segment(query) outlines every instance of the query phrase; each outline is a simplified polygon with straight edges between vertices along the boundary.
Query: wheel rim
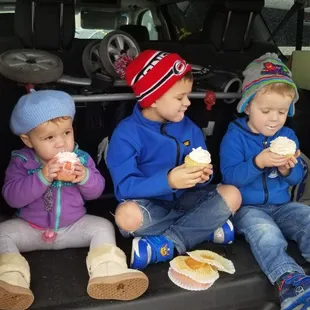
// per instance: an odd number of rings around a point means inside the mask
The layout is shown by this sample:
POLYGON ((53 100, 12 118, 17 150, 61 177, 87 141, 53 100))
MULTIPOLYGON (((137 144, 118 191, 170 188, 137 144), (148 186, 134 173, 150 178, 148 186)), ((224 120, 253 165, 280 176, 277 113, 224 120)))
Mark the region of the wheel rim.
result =
POLYGON ((121 34, 114 34, 116 35, 112 35, 108 42, 107 47, 108 45, 108 57, 111 63, 111 65, 114 65, 114 63, 122 53, 125 53, 132 58, 134 58, 139 54, 139 50, 137 46, 133 40, 129 37, 125 35, 121 34))
POLYGON ((8 53, 3 55, 2 60, 8 67, 17 69, 17 70, 37 72, 39 71, 44 72, 58 67, 59 65, 57 59, 39 52, 35 51, 18 51, 20 52, 8 53))

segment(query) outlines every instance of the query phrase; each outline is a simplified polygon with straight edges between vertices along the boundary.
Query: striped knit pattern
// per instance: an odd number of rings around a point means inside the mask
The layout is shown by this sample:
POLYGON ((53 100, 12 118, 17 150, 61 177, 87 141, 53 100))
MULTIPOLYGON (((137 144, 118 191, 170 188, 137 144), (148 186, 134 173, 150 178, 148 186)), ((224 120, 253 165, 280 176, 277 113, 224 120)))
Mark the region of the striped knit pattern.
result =
POLYGON ((292 86, 296 91, 297 93, 297 88, 293 81, 291 79, 284 76, 282 77, 277 76, 279 75, 272 75, 270 76, 264 76, 252 81, 252 82, 247 85, 245 85, 242 91, 243 92, 243 96, 250 96, 258 87, 261 88, 267 85, 274 83, 285 83, 292 86))
POLYGON ((153 103, 165 93, 179 80, 188 72, 191 71, 191 66, 184 61, 178 54, 172 53, 172 54, 160 51, 146 50, 139 54, 128 66, 126 70, 126 81, 129 86, 131 86, 140 106, 144 108, 150 107, 153 103))
POLYGON ((275 53, 268 53, 251 62, 247 67, 243 73, 244 77, 243 87, 242 92, 242 98, 237 107, 238 112, 240 113, 244 112, 246 106, 253 98, 258 91, 264 87, 270 84, 279 83, 284 83, 292 86, 295 91, 295 96, 289 109, 288 116, 293 116, 295 111, 294 106, 299 97, 297 87, 293 81, 291 72, 278 57, 275 53))

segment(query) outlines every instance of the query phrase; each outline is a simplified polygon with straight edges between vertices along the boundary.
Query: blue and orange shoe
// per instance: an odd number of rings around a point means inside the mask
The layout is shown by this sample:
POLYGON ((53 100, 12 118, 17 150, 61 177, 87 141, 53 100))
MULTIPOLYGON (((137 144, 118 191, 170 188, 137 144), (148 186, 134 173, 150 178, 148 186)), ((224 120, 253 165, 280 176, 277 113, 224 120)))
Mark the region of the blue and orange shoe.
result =
POLYGON ((310 276, 305 275, 297 273, 293 273, 284 278, 280 284, 279 290, 279 294, 281 305, 281 310, 305 310, 310 308, 310 276))
POLYGON ((233 243, 234 239, 234 228, 232 223, 230 220, 226 220, 228 221, 221 227, 215 230, 214 233, 212 233, 206 241, 209 241, 214 243, 223 244, 229 244, 233 243))
POLYGON ((174 246, 173 241, 168 240, 165 236, 162 235, 158 236, 154 236, 138 237, 134 238, 132 244, 132 248, 130 268, 142 270, 149 264, 167 261, 172 259, 174 254, 174 246))

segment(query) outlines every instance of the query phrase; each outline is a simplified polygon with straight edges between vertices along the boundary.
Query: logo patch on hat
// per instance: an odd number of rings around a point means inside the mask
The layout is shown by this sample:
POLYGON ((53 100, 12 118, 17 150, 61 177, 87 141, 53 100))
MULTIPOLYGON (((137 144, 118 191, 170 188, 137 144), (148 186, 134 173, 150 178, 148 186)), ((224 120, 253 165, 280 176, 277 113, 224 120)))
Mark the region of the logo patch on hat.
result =
POLYGON ((179 60, 178 60, 174 63, 173 68, 173 73, 176 75, 181 75, 185 70, 187 65, 183 62, 179 60))
POLYGON ((273 64, 272 62, 266 62, 264 63, 263 64, 264 68, 263 69, 261 72, 261 74, 269 75, 283 75, 289 77, 289 72, 286 66, 282 66, 277 64, 273 64))

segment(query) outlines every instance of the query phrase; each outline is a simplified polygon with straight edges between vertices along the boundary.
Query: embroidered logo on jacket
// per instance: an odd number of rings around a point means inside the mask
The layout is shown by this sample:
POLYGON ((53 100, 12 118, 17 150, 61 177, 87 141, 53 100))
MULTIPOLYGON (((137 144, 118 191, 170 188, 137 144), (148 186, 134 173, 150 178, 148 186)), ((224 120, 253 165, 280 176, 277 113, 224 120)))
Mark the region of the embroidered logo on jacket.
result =
POLYGON ((185 145, 183 146, 187 146, 187 147, 191 145, 189 144, 191 144, 189 140, 188 140, 181 142, 185 145))
POLYGON ((272 169, 272 170, 268 176, 268 177, 272 179, 278 177, 278 173, 277 169, 272 169))

